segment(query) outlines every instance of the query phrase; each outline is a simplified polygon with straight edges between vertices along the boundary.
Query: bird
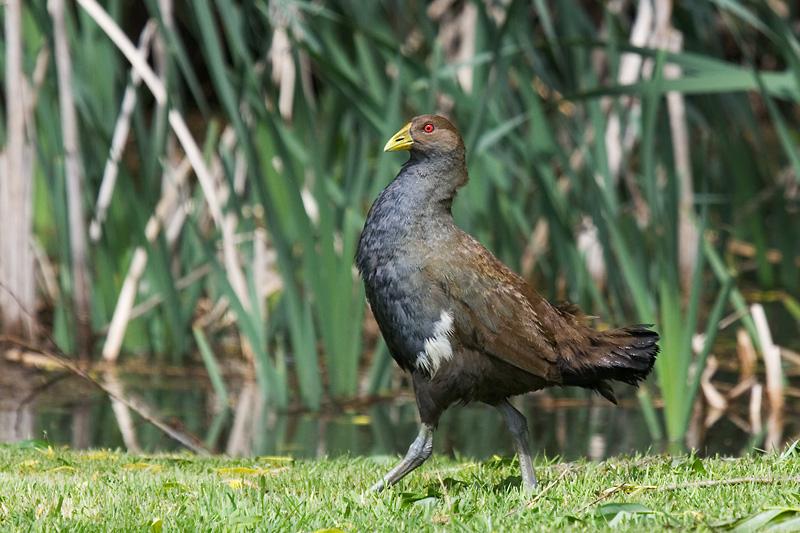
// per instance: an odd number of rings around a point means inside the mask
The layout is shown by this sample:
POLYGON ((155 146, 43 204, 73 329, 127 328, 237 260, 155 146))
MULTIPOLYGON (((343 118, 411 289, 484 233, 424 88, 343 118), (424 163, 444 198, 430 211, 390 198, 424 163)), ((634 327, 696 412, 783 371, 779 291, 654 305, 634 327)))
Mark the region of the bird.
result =
POLYGON ((520 468, 523 488, 530 491, 538 486, 531 457, 526 418, 510 403, 508 398, 549 387, 575 386, 593 390, 615 404, 616 399, 609 380, 637 386, 652 370, 659 348, 659 336, 649 323, 601 331, 594 329, 573 304, 553 305, 464 230, 455 225, 451 207, 458 190, 468 182, 465 147, 458 129, 444 116, 428 114, 414 117, 386 142, 384 152, 409 151, 409 158, 369 208, 354 260, 364 283, 366 297, 393 360, 411 376, 421 427, 403 459, 371 487, 377 492, 395 484, 426 461, 433 453, 433 435, 443 411, 453 405, 479 401, 497 408, 510 431, 520 468))

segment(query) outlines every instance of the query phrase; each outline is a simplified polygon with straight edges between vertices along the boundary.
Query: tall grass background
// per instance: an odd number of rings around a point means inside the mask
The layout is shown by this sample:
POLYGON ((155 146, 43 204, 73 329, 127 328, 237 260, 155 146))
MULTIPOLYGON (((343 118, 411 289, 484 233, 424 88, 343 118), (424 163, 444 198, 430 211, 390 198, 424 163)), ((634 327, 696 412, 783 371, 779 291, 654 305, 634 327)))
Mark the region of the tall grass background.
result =
POLYGON ((387 392, 395 370, 367 310, 352 260, 367 207, 400 167, 403 158, 379 151, 386 139, 416 113, 448 113, 464 134, 471 180, 454 205, 455 220, 553 300, 572 300, 606 324, 655 323, 663 341, 654 381, 639 394, 653 436, 684 440, 704 369, 722 328, 740 328, 758 350, 768 350, 749 305, 764 298, 781 302, 791 331, 774 332, 778 341, 796 336, 800 319, 798 260, 800 253, 798 106, 800 99, 800 13, 792 2, 620 0, 606 3, 565 1, 357 2, 150 0, 141 3, 8 0, 2 13, 7 35, 0 45, 6 91, 0 130, 8 184, 28 174, 32 187, 27 196, 7 188, 1 205, 3 265, 9 265, 14 246, 26 266, 1 272, 6 289, 36 284, 37 291, 2 300, 5 331, 36 336, 28 322, 33 316, 65 351, 89 360, 143 358, 152 363, 184 364, 203 360, 222 399, 227 396, 219 365, 243 358, 252 369, 264 398, 279 409, 296 402, 315 410, 324 402, 387 392), (21 64, 13 62, 15 42, 21 47, 21 64))

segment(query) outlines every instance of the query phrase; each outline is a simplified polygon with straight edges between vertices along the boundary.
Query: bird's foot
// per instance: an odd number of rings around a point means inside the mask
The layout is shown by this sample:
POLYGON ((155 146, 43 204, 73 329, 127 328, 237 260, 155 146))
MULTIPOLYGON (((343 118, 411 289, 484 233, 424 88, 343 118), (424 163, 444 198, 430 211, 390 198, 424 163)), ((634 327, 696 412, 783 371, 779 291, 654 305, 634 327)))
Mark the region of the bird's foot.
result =
POLYGON ((538 492, 539 486, 536 478, 531 468, 530 476, 525 475, 525 470, 523 467, 523 471, 522 490, 528 494, 532 494, 538 492))
POLYGON ((378 492, 389 486, 393 485, 398 482, 409 473, 418 467, 429 458, 432 453, 433 447, 433 429, 431 425, 423 424, 417 437, 411 445, 405 457, 388 473, 379 481, 371 487, 371 491, 378 492))

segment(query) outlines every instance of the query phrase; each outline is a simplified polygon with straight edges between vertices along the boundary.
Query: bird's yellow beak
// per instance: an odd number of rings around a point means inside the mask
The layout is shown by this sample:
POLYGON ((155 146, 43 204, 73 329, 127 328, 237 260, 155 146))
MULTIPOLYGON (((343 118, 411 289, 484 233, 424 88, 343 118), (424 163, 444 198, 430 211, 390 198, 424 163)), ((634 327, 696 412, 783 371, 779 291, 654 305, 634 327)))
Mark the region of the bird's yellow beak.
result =
POLYGON ((405 126, 389 139, 384 148, 384 152, 388 152, 406 150, 410 150, 413 144, 413 140, 410 134, 411 122, 408 122, 405 126))

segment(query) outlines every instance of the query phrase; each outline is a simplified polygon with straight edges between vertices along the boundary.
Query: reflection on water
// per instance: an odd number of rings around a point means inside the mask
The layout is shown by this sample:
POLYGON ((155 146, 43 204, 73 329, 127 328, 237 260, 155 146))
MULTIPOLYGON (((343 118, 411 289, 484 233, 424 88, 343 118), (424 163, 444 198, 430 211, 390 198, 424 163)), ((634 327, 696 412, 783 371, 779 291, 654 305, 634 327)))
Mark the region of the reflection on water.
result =
MULTIPOLYGON (((209 449, 232 455, 289 455, 297 457, 402 454, 417 433, 416 407, 411 397, 352 409, 328 411, 322 414, 279 414, 264 405, 254 384, 230 378, 231 405, 222 409, 202 373, 164 373, 146 375, 98 375, 108 387, 153 407, 166 422, 198 437, 209 449)), ((42 373, 0 362, 0 443, 39 438, 57 445, 67 444, 75 448, 105 447, 147 451, 175 450, 180 446, 149 424, 84 381, 64 373, 42 373)), ((627 390, 619 408, 579 391, 558 391, 519 398, 516 404, 528 418, 534 450, 549 456, 558 455, 567 460, 583 457, 598 459, 623 453, 661 451, 652 441, 637 403, 627 390)), ((436 452, 481 459, 495 454, 512 455, 511 441, 502 419, 494 409, 480 404, 450 408, 443 417, 435 438, 436 452)), ((698 447, 702 453, 740 454, 750 448, 751 437, 728 418, 722 418, 709 430, 698 447)), ((795 435, 800 427, 788 425, 784 434, 795 435)))
POLYGON ((34 438, 35 433, 35 422, 36 418, 32 395, 37 386, 42 386, 35 378, 36 374, 27 369, 6 363, 0 360, 0 442, 12 442, 34 438))

